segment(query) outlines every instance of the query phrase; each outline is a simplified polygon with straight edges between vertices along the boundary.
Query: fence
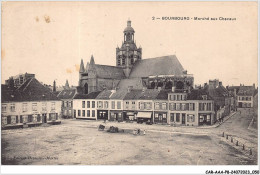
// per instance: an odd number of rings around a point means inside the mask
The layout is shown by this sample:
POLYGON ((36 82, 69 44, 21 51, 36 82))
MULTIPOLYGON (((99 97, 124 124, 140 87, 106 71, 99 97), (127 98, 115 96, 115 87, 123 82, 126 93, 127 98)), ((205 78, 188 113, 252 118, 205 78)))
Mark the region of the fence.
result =
POLYGON ((223 131, 222 137, 226 138, 226 140, 231 142, 232 143, 237 147, 242 149, 242 150, 246 152, 250 155, 253 155, 252 147, 247 146, 246 144, 241 141, 240 141, 236 139, 231 135, 227 134, 224 132, 223 131))

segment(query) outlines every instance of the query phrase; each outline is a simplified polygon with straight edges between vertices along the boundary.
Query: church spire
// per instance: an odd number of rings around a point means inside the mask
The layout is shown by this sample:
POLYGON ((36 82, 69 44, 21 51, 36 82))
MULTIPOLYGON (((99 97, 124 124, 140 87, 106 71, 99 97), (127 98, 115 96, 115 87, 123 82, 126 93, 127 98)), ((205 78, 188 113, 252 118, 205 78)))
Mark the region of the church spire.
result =
POLYGON ((95 63, 93 55, 91 55, 90 65, 94 65, 95 63))
POLYGON ((83 59, 81 59, 80 69, 79 72, 82 73, 85 71, 84 66, 83 59))

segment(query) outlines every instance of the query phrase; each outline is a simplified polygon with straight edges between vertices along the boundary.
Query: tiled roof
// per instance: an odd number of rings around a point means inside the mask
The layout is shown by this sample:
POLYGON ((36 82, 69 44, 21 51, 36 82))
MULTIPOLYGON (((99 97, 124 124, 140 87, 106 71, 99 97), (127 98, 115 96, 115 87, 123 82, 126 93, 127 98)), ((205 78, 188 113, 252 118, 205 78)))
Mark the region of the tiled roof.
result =
POLYGON ((134 100, 139 99, 140 96, 142 92, 142 90, 138 89, 133 89, 127 93, 124 98, 124 100, 134 100))
POLYGON ((241 96, 245 95, 250 96, 254 96, 255 92, 255 88, 252 86, 241 86, 239 89, 238 93, 236 94, 241 96))
POLYGON ((125 76, 122 68, 113 66, 109 66, 105 65, 93 64, 95 65, 92 65, 96 71, 97 75, 98 78, 102 78, 117 79, 121 79, 125 78, 125 76))
POLYGON ((111 94, 110 99, 122 99, 123 100, 127 93, 127 89, 120 89, 118 90, 114 93, 111 94))
POLYGON ((151 100, 156 99, 157 95, 158 97, 159 91, 155 89, 145 89, 147 90, 142 91, 140 95, 139 99, 144 100, 151 100))
POLYGON ((124 79, 120 80, 119 84, 118 85, 119 88, 122 89, 126 89, 130 86, 132 86, 133 89, 142 89, 144 87, 142 81, 142 79, 140 78, 133 78, 129 79, 124 79))
POLYGON ((188 93, 187 98, 187 100, 203 100, 202 96, 205 95, 207 95, 207 100, 212 100, 211 96, 209 95, 208 94, 206 90, 204 89, 192 89, 190 93, 188 93))
POLYGON ((75 99, 94 99, 99 95, 101 91, 94 91, 96 92, 92 92, 88 94, 76 94, 74 98, 75 99))
POLYGON ((111 94, 112 94, 111 90, 103 90, 105 91, 101 91, 96 98, 97 99, 109 99, 111 94))
POLYGON ((60 99, 72 99, 76 93, 76 89, 72 89, 68 90, 64 90, 59 93, 57 97, 60 99))
POLYGON ((219 97, 225 97, 229 96, 229 92, 228 91, 225 87, 221 85, 216 88, 209 88, 208 84, 205 88, 207 92, 212 98, 219 97))
POLYGON ((170 55, 172 56, 167 56, 152 58, 148 59, 138 60, 135 64, 131 72, 129 77, 132 78, 136 78, 152 76, 159 75, 183 75, 183 70, 184 70, 182 66, 175 55, 170 55))
POLYGON ((170 91, 172 90, 161 90, 157 96, 156 99, 161 100, 168 100, 168 93, 172 92, 170 91))
POLYGON ((50 89, 41 84, 37 79, 33 78, 32 78, 30 79, 29 79, 21 86, 17 89, 16 90, 12 90, 4 86, 1 87, 3 87, 2 91, 1 100, 3 102, 10 102, 29 101, 37 101, 54 100, 58 100, 58 98, 52 93, 50 89))

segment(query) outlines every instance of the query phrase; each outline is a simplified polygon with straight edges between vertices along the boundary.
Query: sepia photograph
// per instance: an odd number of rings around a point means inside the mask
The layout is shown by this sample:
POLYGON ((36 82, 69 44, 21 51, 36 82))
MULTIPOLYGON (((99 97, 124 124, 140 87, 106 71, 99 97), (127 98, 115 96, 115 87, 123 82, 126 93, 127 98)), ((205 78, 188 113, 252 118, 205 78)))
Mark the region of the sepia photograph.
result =
POLYGON ((227 1, 181 2, 146 2, 34 1, 1 1, 1 166, 10 168, 14 165, 58 165, 62 168, 68 165, 81 165, 85 166, 108 165, 115 169, 120 165, 134 166, 169 165, 170 173, 175 173, 174 168, 181 166, 180 171, 188 173, 191 166, 197 166, 197 171, 204 166, 208 167, 198 172, 205 174, 259 174, 258 159, 258 1, 231 2, 227 1), (235 169, 220 168, 225 165, 239 166, 235 169))

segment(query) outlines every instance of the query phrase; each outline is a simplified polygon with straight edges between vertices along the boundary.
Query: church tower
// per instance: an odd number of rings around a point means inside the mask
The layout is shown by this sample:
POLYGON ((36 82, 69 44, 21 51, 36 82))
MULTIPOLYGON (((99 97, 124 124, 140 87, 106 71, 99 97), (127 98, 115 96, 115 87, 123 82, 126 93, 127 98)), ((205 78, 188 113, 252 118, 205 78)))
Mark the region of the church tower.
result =
POLYGON ((134 40, 134 35, 135 31, 134 30, 131 26, 131 22, 129 19, 127 22, 127 26, 124 30, 123 32, 124 34, 124 40, 120 49, 118 46, 116 49, 116 66, 119 67, 123 68, 124 72, 126 77, 129 77, 131 70, 136 61, 141 60, 142 58, 142 49, 140 46, 138 49, 134 40))

